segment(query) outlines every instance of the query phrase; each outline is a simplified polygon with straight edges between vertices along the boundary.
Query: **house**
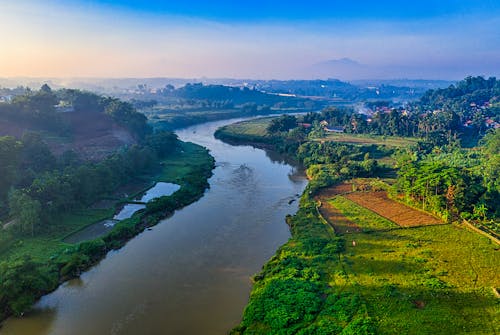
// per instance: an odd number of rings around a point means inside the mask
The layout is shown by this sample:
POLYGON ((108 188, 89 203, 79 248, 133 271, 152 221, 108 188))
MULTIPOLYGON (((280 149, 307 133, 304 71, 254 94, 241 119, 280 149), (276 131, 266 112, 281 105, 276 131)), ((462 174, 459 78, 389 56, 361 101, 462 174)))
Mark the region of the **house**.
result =
POLYGON ((485 125, 487 128, 491 128, 496 129, 500 127, 500 124, 492 119, 490 118, 489 118, 485 120, 485 125))

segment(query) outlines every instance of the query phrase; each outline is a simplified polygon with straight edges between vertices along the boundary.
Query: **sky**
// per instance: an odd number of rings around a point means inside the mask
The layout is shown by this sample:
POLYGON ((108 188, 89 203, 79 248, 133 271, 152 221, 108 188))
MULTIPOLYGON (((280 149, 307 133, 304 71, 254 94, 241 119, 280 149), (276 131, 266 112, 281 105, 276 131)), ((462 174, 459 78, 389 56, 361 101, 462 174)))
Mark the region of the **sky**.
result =
POLYGON ((343 80, 408 78, 413 79, 440 79, 457 80, 469 75, 500 76, 500 0, 489 0, 351 1, 343 0, 273 1, 251 0, 247 1, 195 0, 172 1, 106 0, 18 0, 0 2, 0 77, 148 77, 282 79, 338 78, 343 80))

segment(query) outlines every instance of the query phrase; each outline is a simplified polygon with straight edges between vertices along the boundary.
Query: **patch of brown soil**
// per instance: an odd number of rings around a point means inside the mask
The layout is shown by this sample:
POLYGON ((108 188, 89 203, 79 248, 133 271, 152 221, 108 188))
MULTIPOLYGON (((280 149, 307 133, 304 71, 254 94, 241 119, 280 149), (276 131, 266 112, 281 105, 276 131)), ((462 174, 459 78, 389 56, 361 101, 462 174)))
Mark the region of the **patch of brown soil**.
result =
POLYGON ((353 188, 352 183, 341 183, 343 184, 334 185, 336 186, 326 188, 321 190, 315 198, 323 202, 327 202, 324 200, 330 199, 336 196, 337 195, 342 195, 353 191, 353 188))
POLYGON ((71 149, 78 153, 82 158, 90 160, 99 160, 104 158, 115 151, 122 146, 127 145, 134 144, 135 141, 128 131, 116 124, 111 117, 102 113, 80 112, 63 113, 64 118, 70 125, 73 134, 71 143, 63 145, 55 150, 66 150, 71 149))
POLYGON ((412 208, 404 205, 388 198, 385 192, 380 191, 378 192, 357 192, 346 194, 345 197, 354 202, 392 221, 402 227, 413 227, 427 225, 443 224, 442 221, 430 215, 412 208))
POLYGON ((327 220, 334 229, 336 234, 357 233, 362 231, 360 227, 356 224, 348 219, 337 209, 326 201, 327 199, 326 197, 321 203, 321 207, 319 207, 320 214, 327 220))
POLYGON ((414 306, 418 309, 423 309, 425 306, 426 305, 424 301, 416 300, 414 301, 413 302, 414 306))
POLYGON ((1 120, 0 118, 0 136, 12 136, 17 138, 21 138, 24 133, 28 130, 28 127, 19 123, 15 123, 8 120, 1 120))
POLYGON ((344 194, 352 192, 352 183, 342 183, 328 188, 322 189, 314 199, 318 201, 322 204, 319 208, 320 213, 330 224, 334 229, 337 234, 342 234, 358 232, 362 231, 360 227, 346 217, 336 208, 329 203, 328 200, 331 199, 337 195, 344 194))

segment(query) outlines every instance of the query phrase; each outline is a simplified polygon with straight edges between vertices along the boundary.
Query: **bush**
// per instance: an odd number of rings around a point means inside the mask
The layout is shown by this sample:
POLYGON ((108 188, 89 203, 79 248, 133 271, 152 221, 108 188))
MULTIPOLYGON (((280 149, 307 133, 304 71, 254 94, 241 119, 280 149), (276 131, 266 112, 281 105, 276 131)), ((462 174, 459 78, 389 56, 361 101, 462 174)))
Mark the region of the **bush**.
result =
POLYGON ((58 283, 58 278, 57 273, 52 267, 48 267, 44 264, 37 263, 28 257, 7 263, 5 262, 0 264, 0 305, 4 309, 1 313, 7 315, 11 313, 16 315, 20 315, 30 307, 41 292, 47 292, 55 288, 58 283))
POLYGON ((320 310, 322 302, 320 296, 321 286, 303 280, 291 279, 285 280, 272 280, 259 290, 254 293, 250 302, 245 311, 245 315, 242 324, 244 326, 249 326, 255 323, 263 323, 270 328, 270 334, 289 334, 294 333, 285 330, 303 322, 311 322, 320 310))

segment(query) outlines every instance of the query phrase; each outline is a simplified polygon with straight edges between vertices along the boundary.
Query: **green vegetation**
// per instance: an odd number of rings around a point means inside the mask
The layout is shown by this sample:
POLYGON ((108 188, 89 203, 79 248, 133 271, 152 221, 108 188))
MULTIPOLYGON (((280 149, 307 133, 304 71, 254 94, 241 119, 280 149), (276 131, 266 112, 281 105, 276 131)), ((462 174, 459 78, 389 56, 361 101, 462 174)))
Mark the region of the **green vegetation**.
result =
POLYGON ((159 132, 148 136, 142 145, 135 145, 120 151, 97 163, 91 162, 79 163, 72 159, 67 160, 63 157, 57 159, 50 151, 43 142, 25 138, 21 141, 14 141, 11 137, 0 138, 0 150, 10 156, 0 163, 0 169, 7 171, 6 175, 0 177, 2 184, 6 187, 0 195, 0 200, 4 200, 5 205, 0 207, 6 213, 9 208, 9 213, 14 222, 10 225, 20 233, 28 231, 33 235, 39 231, 50 229, 51 225, 58 220, 60 214, 72 210, 88 207, 98 199, 112 192, 119 186, 147 172, 158 168, 160 160, 165 159, 175 148, 178 143, 176 136, 170 133, 159 132), (39 153, 31 156, 30 152, 39 153))
POLYGON ((120 222, 104 237, 74 245, 67 244, 62 241, 67 235, 95 222, 100 221, 113 215, 115 209, 99 210, 85 209, 71 212, 72 214, 60 215, 48 229, 39 230, 35 236, 18 232, 14 230, 0 230, 0 253, 1 257, 0 268, 0 320, 12 314, 20 314, 30 307, 35 300, 42 295, 55 289, 60 282, 78 275, 106 254, 109 250, 121 247, 126 241, 170 214, 175 210, 197 200, 208 186, 207 180, 213 167, 213 160, 205 149, 190 143, 179 143, 175 150, 163 159, 159 175, 148 177, 157 180, 181 184, 181 189, 169 197, 162 197, 148 203, 146 210, 135 214, 132 218, 120 222))
MULTIPOLYGON (((497 180, 498 142, 497 133, 486 136, 483 146, 473 151, 464 151, 444 146, 431 152, 417 151, 424 145, 413 140, 396 139, 391 143, 340 143, 318 138, 318 132, 296 128, 263 132, 265 119, 222 127, 217 136, 234 142, 270 145, 280 151, 288 153, 305 165, 310 182, 301 198, 300 207, 296 215, 287 218, 293 236, 263 268, 254 278, 254 287, 240 325, 232 330, 234 334, 494 334, 500 331, 497 320, 500 316, 498 301, 492 290, 500 286, 497 270, 500 259, 497 244, 458 223, 410 228, 402 228, 342 196, 333 197, 329 202, 362 230, 338 237, 320 215, 313 197, 323 188, 357 176, 379 176, 385 171, 377 164, 393 154, 400 172, 395 186, 383 185, 400 201, 401 182, 407 181, 407 190, 416 190, 418 184, 427 189, 429 197, 446 197, 446 182, 454 183, 461 178, 473 178, 463 181, 463 207, 454 209, 463 215, 472 209, 471 215, 483 221, 497 214, 484 204, 498 189, 497 180), (421 170, 419 164, 438 164, 439 169, 421 170), (306 136, 299 137, 292 133, 299 131, 306 136), (479 178, 475 171, 487 171, 479 178)), ((455 207, 460 198, 457 193, 455 207)))
POLYGON ((400 227, 389 220, 384 218, 344 197, 340 196, 336 196, 336 197, 330 200, 330 203, 341 211, 343 215, 347 217, 351 221, 357 224, 364 232, 368 232, 398 228, 400 227))
MULTIPOLYGON (((12 103, 0 103, 0 121, 25 129, 43 130, 44 134, 28 132, 19 138, 8 136, 0 137, 0 219, 0 299, 0 320, 10 315, 23 313, 41 295, 55 289, 60 282, 75 276, 99 260, 111 249, 121 247, 126 241, 172 212, 198 199, 208 186, 207 180, 213 167, 213 160, 205 149, 193 144, 180 142, 173 133, 161 131, 152 133, 144 115, 137 112, 131 104, 114 99, 76 90, 53 91, 45 84, 38 92, 28 91, 14 98, 12 103), (109 120, 100 127, 113 127, 117 124, 128 130, 135 140, 99 161, 83 161, 76 152, 55 153, 43 140, 49 136, 57 137, 62 132, 71 137, 74 131, 64 126, 65 115, 77 115, 84 121, 98 114, 108 115, 98 120, 109 120), (118 189, 128 183, 150 182, 154 180, 178 183, 182 188, 172 196, 159 198, 147 204, 146 209, 129 219, 121 221, 104 237, 74 245, 63 243, 65 237, 91 224, 112 217, 117 204, 128 200, 116 197, 118 189), (93 209, 93 204, 106 199, 106 209, 93 209)), ((99 130, 89 135, 100 139, 99 130)))
MULTIPOLYGON (((377 334, 494 334, 500 331, 497 321, 500 315, 498 300, 493 294, 492 288, 500 284, 497 271, 500 260, 496 244, 458 224, 429 226, 409 229, 400 229, 345 235, 347 247, 341 262, 344 266, 330 269, 332 274, 331 285, 343 287, 346 292, 362 296, 366 302, 369 314, 377 325, 377 334)), ((362 229, 369 228, 371 222, 358 221, 362 229)))
POLYGON ((288 217, 287 221, 291 228, 292 237, 263 268, 262 272, 254 277, 254 285, 248 306, 245 310, 241 324, 233 330, 233 334, 374 334, 375 324, 369 315, 363 297, 346 293, 343 288, 330 285, 330 270, 339 265, 340 256, 344 249, 344 239, 335 237, 331 229, 323 223, 317 213, 314 200, 305 193, 301 200, 299 211, 292 217, 288 217))
POLYGON ((500 205, 500 184, 498 177, 500 170, 500 154, 498 144, 500 136, 500 128, 486 135, 484 139, 484 144, 473 151, 458 148, 442 152, 433 152, 429 154, 417 156, 409 152, 402 153, 398 158, 398 178, 393 192, 404 194, 404 201, 440 216, 445 220, 453 221, 459 217, 475 220, 479 223, 488 223, 492 226, 491 233, 497 235, 499 231, 500 205))

